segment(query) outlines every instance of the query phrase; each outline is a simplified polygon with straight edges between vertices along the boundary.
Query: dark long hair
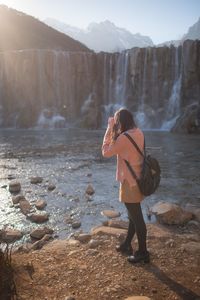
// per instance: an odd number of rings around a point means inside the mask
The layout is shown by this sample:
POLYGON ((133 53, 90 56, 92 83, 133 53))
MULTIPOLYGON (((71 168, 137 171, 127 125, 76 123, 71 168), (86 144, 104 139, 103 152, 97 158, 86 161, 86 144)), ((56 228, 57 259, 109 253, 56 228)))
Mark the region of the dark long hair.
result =
POLYGON ((115 141, 119 135, 120 134, 130 129, 136 128, 137 127, 132 114, 129 110, 122 108, 123 109, 119 109, 115 114, 115 123, 113 127, 112 136, 113 141, 115 141))

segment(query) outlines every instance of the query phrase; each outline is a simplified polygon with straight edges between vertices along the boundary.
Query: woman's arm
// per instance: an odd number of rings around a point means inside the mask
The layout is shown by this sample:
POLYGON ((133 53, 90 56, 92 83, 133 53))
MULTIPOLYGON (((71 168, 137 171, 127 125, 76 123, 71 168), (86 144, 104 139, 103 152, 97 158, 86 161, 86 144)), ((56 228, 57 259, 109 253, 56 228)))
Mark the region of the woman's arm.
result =
POLYGON ((112 129, 113 123, 111 122, 112 123, 108 123, 108 126, 106 132, 104 136, 102 148, 102 155, 105 157, 111 157, 115 155, 120 154, 121 149, 123 148, 123 144, 122 141, 123 137, 121 136, 118 137, 116 141, 112 141, 112 129))

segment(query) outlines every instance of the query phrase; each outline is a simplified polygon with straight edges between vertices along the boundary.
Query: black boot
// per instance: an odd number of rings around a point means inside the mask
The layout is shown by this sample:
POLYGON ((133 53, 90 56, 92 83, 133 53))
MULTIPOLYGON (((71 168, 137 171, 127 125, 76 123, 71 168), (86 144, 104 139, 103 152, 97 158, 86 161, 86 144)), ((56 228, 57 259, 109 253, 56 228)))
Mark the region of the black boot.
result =
POLYGON ((127 260, 131 263, 137 263, 141 262, 148 263, 150 262, 150 256, 148 251, 143 252, 137 251, 136 251, 134 255, 129 256, 127 260))
POLYGON ((127 245, 126 243, 122 243, 122 244, 116 246, 116 251, 123 253, 121 254, 131 255, 133 254, 133 250, 131 245, 129 244, 127 245))

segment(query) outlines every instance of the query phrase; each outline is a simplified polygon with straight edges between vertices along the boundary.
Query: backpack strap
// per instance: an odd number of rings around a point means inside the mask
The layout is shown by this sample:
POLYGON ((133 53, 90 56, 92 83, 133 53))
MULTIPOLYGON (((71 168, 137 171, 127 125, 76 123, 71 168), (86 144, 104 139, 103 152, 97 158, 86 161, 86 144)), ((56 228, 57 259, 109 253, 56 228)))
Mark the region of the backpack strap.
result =
MULTIPOLYGON (((145 153, 144 155, 143 153, 140 149, 137 144, 131 136, 126 132, 124 134, 130 141, 134 146, 143 158, 145 157, 145 153)), ((145 151, 145 138, 144 140, 144 153, 145 151)))
POLYGON ((124 160, 130 172, 136 181, 137 182, 138 182, 138 178, 136 174, 131 166, 127 160, 124 160))

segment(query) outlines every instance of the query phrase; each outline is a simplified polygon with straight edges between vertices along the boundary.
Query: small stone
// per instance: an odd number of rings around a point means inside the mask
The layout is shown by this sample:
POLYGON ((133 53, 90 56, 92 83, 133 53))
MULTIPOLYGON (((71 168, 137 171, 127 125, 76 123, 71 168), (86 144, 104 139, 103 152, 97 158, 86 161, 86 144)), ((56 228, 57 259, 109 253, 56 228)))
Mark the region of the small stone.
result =
POLYGON ((198 221, 192 220, 188 222, 188 225, 198 227, 200 227, 200 223, 198 221))
POLYGON ((46 227, 42 228, 38 228, 32 231, 30 234, 31 237, 36 239, 40 239, 44 237, 46 233, 47 234, 53 234, 53 229, 47 228, 49 227, 46 227))
POLYGON ((7 176, 8 180, 14 180, 16 177, 14 175, 10 174, 7 176))
POLYGON ((88 256, 96 256, 98 254, 100 254, 98 253, 100 252, 95 249, 88 249, 86 253, 88 256))
POLYGON ((57 187, 53 184, 49 184, 48 187, 48 191, 52 191, 57 187))
POLYGON ((31 177, 30 180, 31 184, 35 184, 42 183, 43 179, 42 177, 37 176, 35 177, 31 177))
POLYGON ((88 244, 89 248, 93 249, 98 247, 98 246, 102 244, 102 242, 98 240, 91 239, 88 244))
POLYGON ((130 296, 130 297, 123 299, 126 300, 152 300, 148 297, 144 296, 130 296))
POLYGON ((120 216, 120 213, 116 211, 109 210, 105 210, 101 212, 101 214, 109 218, 115 218, 120 216))
POLYGON ((175 244, 173 239, 169 239, 165 244, 166 246, 173 247, 175 244))
POLYGON ((91 239, 91 235, 90 234, 86 234, 82 233, 83 234, 80 234, 77 236, 76 237, 77 240, 81 242, 87 242, 91 239))
POLYGON ((126 234, 127 234, 127 230, 122 229, 118 228, 114 228, 106 226, 99 226, 91 229, 91 234, 94 235, 106 235, 118 237, 121 236, 123 239, 126 234))
POLYGON ((21 185, 20 182, 16 181, 11 181, 9 184, 9 191, 12 193, 19 193, 21 189, 21 185))
POLYGON ((74 300, 76 299, 72 296, 68 296, 63 300, 74 300))
POLYGON ((42 210, 43 209, 47 206, 47 202, 46 201, 41 199, 42 200, 37 200, 35 204, 35 205, 38 210, 42 210))
POLYGON ((6 189, 7 187, 7 185, 2 185, 1 188, 6 189))
POLYGON ((30 205, 29 201, 28 201, 25 199, 21 200, 20 200, 19 204, 21 212, 25 215, 29 214, 31 209, 31 205, 30 205))
POLYGON ((80 222, 76 221, 78 222, 73 222, 72 224, 72 228, 75 229, 79 228, 80 226, 81 228, 81 222, 80 222))
POLYGON ((42 239, 34 243, 31 248, 34 250, 38 250, 42 248, 46 243, 48 241, 53 237, 49 234, 46 234, 42 239))
POLYGON ((87 188, 85 193, 89 195, 93 195, 95 192, 95 191, 91 184, 89 184, 87 188))
POLYGON ((21 239, 22 235, 21 231, 8 228, 7 229, 0 231, 0 237, 2 241, 10 243, 11 242, 15 242, 17 240, 21 239))
POLYGON ((127 221, 119 220, 110 220, 108 221, 107 222, 107 226, 111 227, 124 229, 128 229, 128 223, 127 221))
POLYGON ((46 213, 40 214, 33 213, 33 214, 28 215, 27 218, 28 219, 32 221, 32 222, 39 223, 43 223, 47 221, 48 221, 49 217, 49 214, 46 213))
POLYGON ((22 195, 15 195, 17 196, 13 196, 12 199, 13 204, 17 204, 21 201, 26 200, 24 196, 22 195))
POLYGON ((87 177, 91 177, 92 175, 92 173, 88 173, 87 176, 87 177))

